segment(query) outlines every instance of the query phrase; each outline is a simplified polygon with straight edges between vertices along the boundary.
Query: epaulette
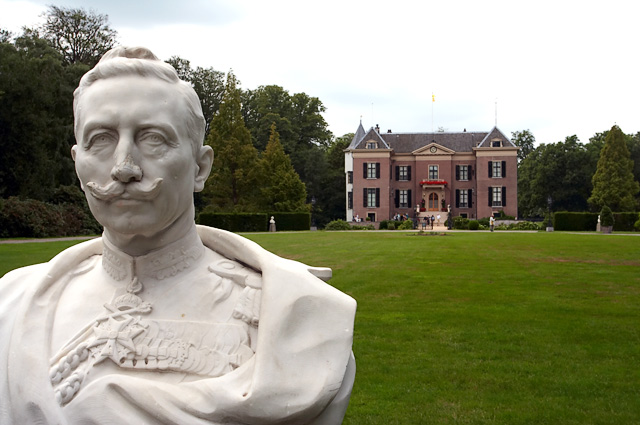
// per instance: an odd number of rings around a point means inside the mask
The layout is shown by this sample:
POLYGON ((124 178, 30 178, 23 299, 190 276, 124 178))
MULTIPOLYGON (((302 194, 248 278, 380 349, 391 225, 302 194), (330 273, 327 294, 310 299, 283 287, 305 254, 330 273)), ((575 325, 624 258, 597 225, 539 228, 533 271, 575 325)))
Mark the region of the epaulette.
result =
POLYGON ((243 287, 243 291, 233 311, 233 317, 249 324, 249 325, 257 328, 259 323, 261 297, 262 279, 262 275, 253 269, 233 260, 223 259, 212 264, 208 267, 209 271, 219 276, 223 279, 234 283, 243 287))

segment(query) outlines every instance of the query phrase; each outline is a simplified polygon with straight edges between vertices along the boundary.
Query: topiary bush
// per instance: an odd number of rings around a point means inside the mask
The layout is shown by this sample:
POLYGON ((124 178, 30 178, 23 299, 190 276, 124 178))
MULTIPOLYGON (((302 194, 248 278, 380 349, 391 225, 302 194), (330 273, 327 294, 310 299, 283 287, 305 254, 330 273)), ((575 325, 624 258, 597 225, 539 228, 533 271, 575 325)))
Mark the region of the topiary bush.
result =
POLYGON ((636 231, 640 231, 640 219, 639 219, 635 222, 634 226, 634 230, 636 231))
POLYGON ((606 205, 601 209, 600 216, 601 226, 613 226, 614 224, 614 217, 612 212, 610 208, 606 205))
POLYGON ((478 230, 480 227, 480 222, 476 220, 470 220, 468 223, 468 229, 471 230, 478 230))

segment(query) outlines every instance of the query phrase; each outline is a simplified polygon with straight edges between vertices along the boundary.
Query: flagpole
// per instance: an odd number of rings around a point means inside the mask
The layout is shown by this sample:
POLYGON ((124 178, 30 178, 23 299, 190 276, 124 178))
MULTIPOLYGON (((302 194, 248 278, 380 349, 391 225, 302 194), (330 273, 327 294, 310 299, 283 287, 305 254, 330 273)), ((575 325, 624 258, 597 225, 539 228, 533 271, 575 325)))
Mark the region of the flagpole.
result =
POLYGON ((435 96, 432 91, 432 118, 432 136, 433 138, 434 130, 434 110, 435 96))

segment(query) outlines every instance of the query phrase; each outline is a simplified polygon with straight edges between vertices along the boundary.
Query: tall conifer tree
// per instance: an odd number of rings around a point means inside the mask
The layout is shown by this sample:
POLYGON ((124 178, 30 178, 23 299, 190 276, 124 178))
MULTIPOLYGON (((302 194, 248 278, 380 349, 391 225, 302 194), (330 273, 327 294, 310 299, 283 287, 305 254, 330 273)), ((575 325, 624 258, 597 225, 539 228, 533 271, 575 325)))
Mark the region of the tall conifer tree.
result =
POLYGON ((605 139, 605 144, 600 153, 596 171, 592 179, 593 189, 589 202, 596 210, 600 210, 604 205, 608 205, 614 212, 633 211, 637 208, 634 196, 640 189, 639 183, 633 179, 633 162, 630 158, 630 153, 625 142, 624 135, 618 126, 614 125, 605 139))
POLYGON ((205 189, 204 196, 214 210, 221 211, 254 211, 256 207, 256 191, 255 187, 257 179, 256 166, 258 158, 257 151, 252 144, 250 131, 246 128, 241 112, 241 90, 237 87, 238 83, 234 74, 230 71, 227 76, 224 96, 219 110, 212 121, 210 132, 205 143, 214 149, 214 161, 212 173, 208 180, 205 189))
POLYGON ((305 203, 307 197, 305 186, 293 167, 290 158, 284 151, 279 139, 279 135, 274 122, 271 127, 270 137, 265 150, 259 162, 260 177, 260 196, 262 209, 266 211, 291 212, 308 211, 309 207, 305 203))

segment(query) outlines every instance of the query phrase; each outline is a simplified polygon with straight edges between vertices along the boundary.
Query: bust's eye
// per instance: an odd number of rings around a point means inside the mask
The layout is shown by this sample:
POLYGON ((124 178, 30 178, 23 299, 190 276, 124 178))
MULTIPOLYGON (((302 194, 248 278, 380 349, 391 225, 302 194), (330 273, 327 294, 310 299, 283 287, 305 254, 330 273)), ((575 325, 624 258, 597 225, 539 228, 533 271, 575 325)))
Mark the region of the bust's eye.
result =
POLYGON ((137 143, 140 149, 144 154, 149 155, 162 155, 166 152, 169 147, 169 144, 166 138, 161 134, 157 132, 151 131, 146 131, 138 135, 137 143))
POLYGON ((161 135, 161 134, 153 132, 146 132, 141 135, 139 139, 139 143, 142 143, 152 145, 162 145, 166 143, 165 137, 161 135))
POLYGON ((90 150, 100 151, 114 147, 117 143, 117 139, 113 135, 109 133, 98 133, 90 138, 87 149, 90 150))

